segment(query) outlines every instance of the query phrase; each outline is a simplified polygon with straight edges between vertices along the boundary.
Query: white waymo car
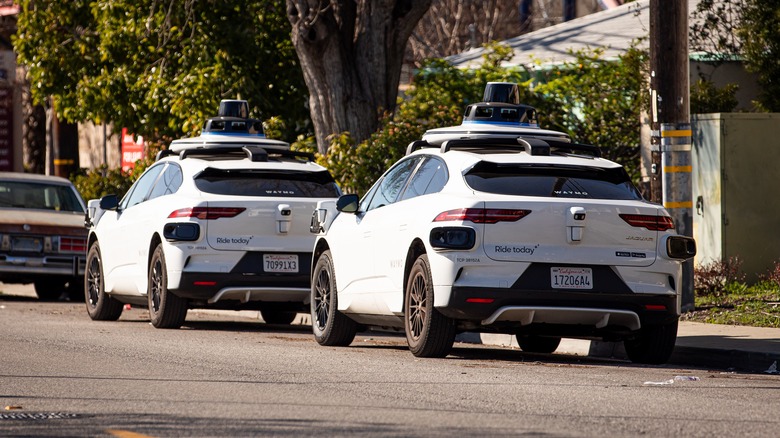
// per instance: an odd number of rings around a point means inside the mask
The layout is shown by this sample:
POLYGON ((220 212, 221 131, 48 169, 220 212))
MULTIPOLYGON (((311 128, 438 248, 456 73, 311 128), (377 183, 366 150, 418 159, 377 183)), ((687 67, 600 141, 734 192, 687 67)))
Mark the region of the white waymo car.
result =
POLYGON ((512 103, 487 102, 469 106, 462 126, 432 130, 408 148, 407 155, 390 168, 360 201, 356 195, 343 195, 336 204, 323 202, 313 217, 312 227, 318 234, 313 256, 311 312, 314 336, 321 345, 349 345, 359 328, 369 326, 403 328, 412 353, 420 357, 447 356, 459 331, 514 333, 523 351, 551 354, 565 337, 623 341, 630 360, 643 363, 662 363, 668 360, 675 344, 680 307, 681 263, 696 254, 694 239, 676 234, 672 220, 663 207, 644 200, 620 165, 602 158, 597 147, 572 143, 564 134, 535 128, 533 109, 512 103))
POLYGON ((188 308, 258 309, 268 323, 290 323, 298 310, 307 310, 310 288, 311 250, 314 239, 309 230, 311 214, 319 201, 338 198, 340 190, 326 169, 314 163, 310 154, 291 151, 287 143, 267 139, 257 131, 259 122, 238 117, 223 116, 209 119, 200 137, 175 141, 135 183, 120 202, 114 195, 89 202, 87 221, 89 228, 85 289, 87 311, 93 320, 117 320, 125 303, 148 306, 152 324, 159 328, 176 328, 183 324, 188 308))

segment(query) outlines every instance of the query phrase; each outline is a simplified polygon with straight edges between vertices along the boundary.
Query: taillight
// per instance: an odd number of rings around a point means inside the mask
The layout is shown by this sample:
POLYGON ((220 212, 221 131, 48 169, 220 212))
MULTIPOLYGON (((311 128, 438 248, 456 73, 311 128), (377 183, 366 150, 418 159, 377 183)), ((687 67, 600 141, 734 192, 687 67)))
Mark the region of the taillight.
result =
POLYGON ((245 211, 245 208, 237 207, 195 207, 193 208, 187 208, 176 210, 169 214, 168 218, 187 218, 192 217, 204 220, 214 220, 222 218, 231 218, 236 216, 245 211))
POLYGON ((646 215, 630 214, 620 214, 619 216, 630 225, 636 227, 642 227, 652 231, 665 231, 674 228, 673 220, 667 216, 646 215))
POLYGON ((61 236, 60 241, 59 250, 62 252, 86 252, 86 238, 75 237, 61 236))
POLYGON ((467 208, 446 211, 439 214, 432 222, 453 221, 470 221, 474 223, 480 223, 493 224, 499 222, 513 222, 521 219, 531 213, 531 210, 494 209, 467 208))

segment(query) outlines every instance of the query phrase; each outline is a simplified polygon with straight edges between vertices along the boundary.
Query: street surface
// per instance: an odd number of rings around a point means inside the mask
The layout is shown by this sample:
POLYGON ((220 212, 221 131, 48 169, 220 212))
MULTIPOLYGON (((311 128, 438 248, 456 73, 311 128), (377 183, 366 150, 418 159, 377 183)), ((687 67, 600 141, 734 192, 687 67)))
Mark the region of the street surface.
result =
POLYGON ((683 369, 667 366, 638 366, 625 362, 566 355, 535 355, 505 348, 458 344, 447 359, 417 359, 408 351, 402 336, 371 332, 360 334, 349 348, 328 348, 317 345, 307 326, 268 325, 237 313, 190 312, 182 330, 160 330, 150 326, 146 309, 127 309, 118 322, 91 322, 82 303, 39 302, 28 292, 9 295, 9 287, 0 286, 0 348, 0 436, 114 436, 118 437, 169 436, 519 436, 775 436, 780 427, 780 375, 734 373, 727 370, 683 369), (701 380, 674 380, 676 376, 697 377, 701 380))

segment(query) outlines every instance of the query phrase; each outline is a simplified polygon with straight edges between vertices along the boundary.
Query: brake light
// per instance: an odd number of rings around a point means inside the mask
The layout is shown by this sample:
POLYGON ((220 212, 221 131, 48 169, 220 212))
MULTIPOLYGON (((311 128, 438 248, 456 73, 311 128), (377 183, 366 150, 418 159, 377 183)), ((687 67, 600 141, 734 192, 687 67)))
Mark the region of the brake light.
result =
POLYGON ((214 220, 222 218, 231 218, 236 216, 245 211, 245 208, 237 207, 193 207, 176 210, 169 214, 168 218, 189 218, 191 217, 204 220, 214 220))
POLYGON ((467 298, 466 301, 467 303, 488 304, 493 303, 495 299, 489 298, 467 298))
POLYGON ((531 210, 494 209, 467 208, 446 211, 439 214, 432 222, 453 221, 470 221, 474 223, 480 223, 493 224, 499 222, 514 222, 519 220, 531 213, 531 210))
POLYGON ((667 216, 644 215, 630 214, 620 214, 619 216, 630 225, 636 227, 642 227, 652 231, 665 231, 674 228, 673 220, 667 216))
POLYGON ((62 252, 86 252, 86 238, 73 237, 61 236, 60 239, 60 246, 59 250, 62 252))

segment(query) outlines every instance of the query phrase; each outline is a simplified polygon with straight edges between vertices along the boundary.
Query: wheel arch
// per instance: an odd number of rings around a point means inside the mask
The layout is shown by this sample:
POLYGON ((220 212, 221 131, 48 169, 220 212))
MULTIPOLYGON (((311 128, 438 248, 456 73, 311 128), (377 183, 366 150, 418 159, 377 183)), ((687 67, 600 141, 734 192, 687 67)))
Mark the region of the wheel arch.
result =
POLYGON ((419 256, 427 253, 426 249, 424 244, 420 238, 416 238, 411 244, 407 252, 404 268, 404 273, 402 287, 402 298, 405 297, 407 284, 412 266, 419 256))
POLYGON ((162 243, 162 239, 160 238, 159 234, 155 232, 152 237, 148 250, 147 257, 147 265, 146 272, 148 273, 151 266, 151 262, 155 248, 162 243))
POLYGON ((311 266, 310 278, 313 282, 314 269, 318 260, 322 253, 330 249, 328 244, 325 239, 319 239, 315 244, 314 250, 313 250, 311 266))
POLYGON ((87 245, 86 247, 88 251, 94 243, 98 241, 98 240, 97 236, 95 232, 90 232, 88 236, 87 245))

